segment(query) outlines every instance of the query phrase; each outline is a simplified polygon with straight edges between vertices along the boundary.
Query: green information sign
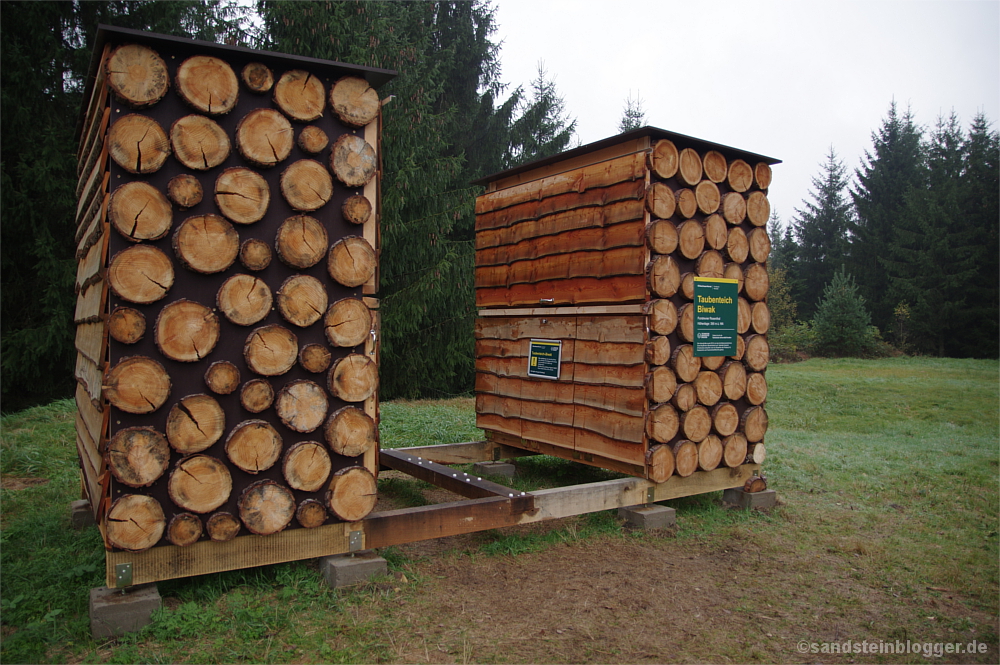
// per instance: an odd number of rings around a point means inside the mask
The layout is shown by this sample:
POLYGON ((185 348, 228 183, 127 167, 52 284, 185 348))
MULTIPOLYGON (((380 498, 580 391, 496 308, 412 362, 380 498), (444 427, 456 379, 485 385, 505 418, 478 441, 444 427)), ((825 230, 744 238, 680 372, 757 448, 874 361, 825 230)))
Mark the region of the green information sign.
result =
POLYGON ((530 339, 530 343, 527 376, 558 380, 560 371, 561 349, 561 340, 530 339))
POLYGON ((738 281, 730 279, 694 277, 694 357, 717 356, 730 356, 737 354, 738 296, 738 281))

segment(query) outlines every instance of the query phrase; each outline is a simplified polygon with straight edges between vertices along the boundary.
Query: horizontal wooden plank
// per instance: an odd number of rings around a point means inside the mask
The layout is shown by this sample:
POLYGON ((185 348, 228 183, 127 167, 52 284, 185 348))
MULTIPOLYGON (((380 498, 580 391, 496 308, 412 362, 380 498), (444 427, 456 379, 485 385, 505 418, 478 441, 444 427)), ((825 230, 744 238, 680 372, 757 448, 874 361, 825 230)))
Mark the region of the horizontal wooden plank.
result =
POLYGON ((106 107, 108 98, 108 87, 106 81, 106 69, 105 64, 109 56, 111 45, 107 44, 102 52, 100 61, 97 68, 94 84, 91 90, 91 95, 87 102, 87 110, 77 155, 78 163, 85 151, 93 131, 93 127, 103 114, 102 109, 106 107))
POLYGON ((545 216, 537 220, 528 220, 506 227, 476 231, 475 246, 477 250, 510 245, 576 230, 599 228, 645 219, 645 213, 642 201, 627 201, 600 207, 589 207, 571 210, 545 216))
POLYGON ((529 317, 508 319, 482 318, 476 319, 474 326, 474 338, 479 339, 502 339, 515 340, 535 338, 556 339, 575 339, 576 323, 576 317, 541 318, 529 317))
POLYGON ((575 210, 582 216, 597 215, 615 215, 612 210, 625 211, 643 208, 647 185, 642 179, 618 184, 604 188, 596 188, 582 193, 572 192, 540 200, 535 200, 493 212, 477 215, 475 227, 477 234, 481 234, 531 221, 545 221, 558 227, 562 225, 561 219, 576 217, 575 210))
POLYGON ((78 295, 74 316, 74 322, 78 324, 93 321, 99 320, 104 309, 106 294, 106 282, 97 282, 90 285, 78 295))
MULTIPOLYGON (((600 435, 598 439, 587 439, 595 442, 617 440, 641 445, 644 440, 644 418, 600 409, 580 404, 563 403, 552 401, 534 401, 479 392, 476 396, 477 414, 493 414, 508 418, 518 418, 525 421, 563 426, 600 435)), ((521 432, 526 427, 522 423, 521 432)))
POLYGON ((647 152, 651 146, 651 137, 645 136, 572 157, 517 173, 488 183, 489 191, 494 191, 555 174, 638 152, 647 152))
POLYGON ((576 337, 578 341, 617 342, 643 344, 647 341, 646 329, 646 319, 642 316, 600 316, 594 315, 577 317, 577 330, 576 337))
MULTIPOLYGON (((573 381, 579 383, 640 388, 645 385, 645 365, 624 366, 620 365, 589 365, 581 363, 563 362, 560 366, 560 381, 573 381)), ((501 358, 482 356, 475 359, 476 372, 486 372, 502 377, 514 377, 527 378, 527 361, 523 358, 501 358)))
MULTIPOLYGON (((645 431, 645 418, 641 415, 637 416, 593 407, 583 404, 575 404, 573 409, 574 417, 573 424, 574 428, 602 435, 608 440, 621 441, 642 445, 644 441, 645 431)), ((576 449, 583 449, 577 444, 576 449)))
POLYGON ((83 486, 86 493, 86 498, 90 502, 91 510, 96 513, 101 503, 102 496, 100 478, 99 472, 94 468, 85 444, 79 432, 77 432, 76 443, 78 454, 80 461, 83 486))
POLYGON ((104 441, 108 414, 99 410, 82 384, 78 383, 76 388, 75 399, 77 410, 85 425, 92 441, 96 443, 99 454, 104 453, 104 441))
POLYGON ((104 168, 107 158, 107 145, 102 150, 102 155, 89 174, 83 174, 87 179, 81 191, 78 201, 75 218, 75 224, 78 229, 85 219, 85 213, 91 205, 95 199, 100 199, 107 190, 110 173, 104 168))
POLYGON ((102 395, 102 382, 103 374, 100 368, 93 362, 81 354, 77 354, 76 366, 74 375, 77 381, 82 384, 91 400, 100 402, 102 395))
POLYGON ((633 416, 644 417, 647 409, 647 403, 644 387, 626 387, 575 383, 573 398, 574 403, 633 416))
POLYGON ((635 153, 547 177, 482 195, 476 199, 476 211, 477 215, 533 200, 539 200, 573 191, 580 193, 593 188, 609 186, 620 182, 644 179, 646 170, 644 153, 635 153))
POLYGON ((77 328, 75 340, 75 348, 83 355, 93 362, 94 364, 103 369, 104 365, 105 324, 102 320, 90 323, 80 324, 77 328))
POLYGON ((509 377, 501 377, 483 372, 476 373, 475 390, 479 392, 516 398, 526 400, 581 404, 596 408, 644 418, 647 408, 645 389, 600 385, 594 385, 509 377))
POLYGON ((374 513, 363 522, 365 547, 378 548, 516 525, 524 514, 510 497, 491 497, 456 502, 374 513))
POLYGON ((566 305, 594 303, 612 303, 621 304, 647 301, 646 275, 624 275, 604 279, 590 278, 577 278, 515 285, 507 287, 476 288, 476 307, 508 307, 539 304, 566 305))
POLYGON ((79 262, 75 286, 76 292, 79 293, 91 285, 102 280, 106 263, 107 236, 105 235, 90 247, 85 257, 79 262))
POLYGON ((510 459, 525 456, 532 456, 536 453, 517 448, 513 448, 493 441, 482 440, 482 441, 442 444, 437 444, 404 449, 408 451, 412 451, 424 458, 442 464, 465 464, 486 461, 495 461, 503 459, 510 459))
MULTIPOLYGON (((480 425, 486 430, 487 438, 497 442, 514 447, 521 447, 532 452, 554 456, 591 466, 597 467, 642 478, 646 476, 645 465, 627 463, 622 461, 576 450, 570 445, 555 445, 544 441, 521 437, 507 433, 495 427, 480 425)), ((575 434, 571 430, 561 434, 557 432, 547 432, 557 438, 562 437, 572 443, 575 434)), ((536 511, 540 509, 536 498, 536 511)), ((503 423, 496 422, 497 424, 503 427, 503 423)), ((495 415, 489 418, 498 419, 495 415)), ((631 502, 626 505, 637 505, 631 502)), ((532 492, 536 497, 538 492, 532 492)))
POLYGON ((646 254, 642 247, 622 247, 605 251, 584 251, 550 256, 534 260, 524 260, 505 265, 477 267, 475 271, 475 288, 506 286, 581 278, 596 278, 600 279, 623 275, 645 275, 646 254))
POLYGON ((544 317, 590 315, 621 314, 644 314, 644 304, 631 304, 629 305, 608 305, 586 306, 517 308, 501 309, 483 309, 478 312, 478 316, 483 317, 544 317))
POLYGON ((561 234, 528 239, 515 244, 485 249, 476 251, 475 262, 477 267, 503 265, 511 264, 517 261, 533 260, 581 251, 608 251, 625 247, 645 248, 645 222, 641 219, 635 221, 604 227, 589 228, 570 231, 561 234))
POLYGON ((94 487, 99 487, 99 477, 103 473, 105 465, 98 442, 92 439, 86 424, 78 412, 76 418, 76 431, 78 439, 78 450, 81 454, 80 458, 84 465, 84 471, 89 481, 93 481, 94 487))
POLYGON ((95 132, 89 137, 89 144, 86 148, 86 152, 82 155, 82 159, 78 164, 78 182, 75 195, 80 196, 90 176, 96 168, 102 170, 106 168, 106 164, 103 160, 107 159, 107 153, 104 149, 110 117, 110 107, 105 107, 101 117, 95 128, 95 132))
MULTIPOLYGON (((644 360, 644 344, 578 341, 571 344, 566 341, 562 346, 561 361, 591 364, 626 365, 642 364, 644 360)), ((527 362, 531 340, 480 339, 476 341, 475 350, 476 357, 523 358, 527 362)))
POLYGON ((106 205, 102 205, 105 201, 99 202, 95 200, 95 203, 87 213, 87 216, 80 228, 82 232, 77 239, 77 248, 75 257, 78 261, 84 258, 91 247, 99 241, 108 230, 108 226, 105 222, 106 205))

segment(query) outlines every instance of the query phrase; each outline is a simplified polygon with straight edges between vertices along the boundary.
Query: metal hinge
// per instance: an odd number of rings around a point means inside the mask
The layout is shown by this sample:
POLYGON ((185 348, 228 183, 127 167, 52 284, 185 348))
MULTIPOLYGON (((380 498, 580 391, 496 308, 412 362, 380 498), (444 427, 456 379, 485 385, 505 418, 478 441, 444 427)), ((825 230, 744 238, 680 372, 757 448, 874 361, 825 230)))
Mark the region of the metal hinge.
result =
POLYGON ((133 571, 131 563, 121 563, 115 565, 115 572, 116 588, 122 589, 132 585, 133 581, 133 571))
POLYGON ((648 487, 646 492, 647 498, 647 503, 655 503, 655 486, 648 487))
POLYGON ((363 536, 362 531, 351 531, 349 534, 349 552, 355 552, 363 549, 363 536))

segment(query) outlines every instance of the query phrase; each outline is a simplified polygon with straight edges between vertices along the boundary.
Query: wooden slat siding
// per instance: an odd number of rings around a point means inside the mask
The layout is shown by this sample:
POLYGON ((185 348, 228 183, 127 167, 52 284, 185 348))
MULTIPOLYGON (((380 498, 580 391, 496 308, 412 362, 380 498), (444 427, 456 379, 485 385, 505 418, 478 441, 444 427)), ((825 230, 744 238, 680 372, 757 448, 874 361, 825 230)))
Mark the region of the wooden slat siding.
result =
POLYGON ((644 316, 598 316, 582 316, 577 318, 577 326, 576 339, 586 341, 609 342, 618 342, 638 344, 643 344, 647 341, 645 331, 646 321, 644 316))
MULTIPOLYGON (((596 439, 592 437, 583 437, 594 445, 603 442, 623 441, 642 448, 644 425, 644 418, 597 409, 583 405, 566 404, 552 401, 543 402, 479 393, 476 398, 477 413, 497 415, 509 420, 518 419, 522 421, 520 428, 522 432, 531 427, 526 421, 564 427, 569 431, 580 430, 599 435, 596 439)), ((628 454, 617 452, 604 454, 636 463, 634 452, 629 449, 628 454)), ((565 438, 561 436, 560 440, 547 442, 558 444, 562 441, 568 447, 573 447, 574 437, 565 438)), ((597 449, 587 452, 602 452, 597 449)), ((640 456, 645 451, 639 450, 640 456)))
POLYGON ((107 413, 98 410, 84 387, 78 383, 76 389, 75 399, 78 413, 86 427, 92 441, 96 442, 98 451, 103 455, 104 449, 104 443, 106 419, 107 413))
POLYGON ((525 513, 520 512, 513 499, 506 497, 476 499, 375 513, 363 521, 366 547, 378 548, 516 525, 525 513))
MULTIPOLYGON (((625 366, 611 365, 590 365, 579 363, 561 363, 561 381, 572 373, 572 380, 578 383, 601 385, 631 387, 644 387, 646 365, 625 366)), ((500 377, 526 377, 526 361, 522 358, 502 358, 482 357, 475 360, 476 371, 490 373, 500 377)))
POLYGON ((480 392, 528 400, 583 404, 596 408, 623 413, 633 416, 644 416, 646 407, 646 397, 644 388, 630 388, 602 385, 592 385, 579 383, 567 384, 561 381, 535 380, 504 376, 499 376, 485 372, 476 372, 475 391, 480 392))
POLYGON ((94 363, 78 352, 74 375, 77 381, 82 384, 90 398, 94 402, 100 403, 102 395, 102 385, 103 373, 99 367, 94 363))
MULTIPOLYGON (((644 364, 644 343, 628 343, 576 341, 571 346, 564 343, 561 358, 561 363, 593 364, 623 366, 644 364)), ((515 358, 525 359, 524 365, 527 369, 527 359, 529 354, 530 340, 481 339, 476 341, 475 348, 476 357, 515 358)))
MULTIPOLYGON (((363 455, 361 464, 377 478, 379 469, 379 443, 377 434, 380 420, 379 407, 379 391, 377 389, 364 403, 364 410, 367 415, 372 418, 375 424, 376 438, 376 444, 368 449, 363 455)), ((374 301, 374 307, 372 311, 372 324, 376 334, 374 340, 370 334, 365 341, 364 352, 366 356, 374 361, 377 368, 379 364, 381 331, 380 326, 380 313, 377 308, 379 303, 371 297, 364 300, 374 301)))
MULTIPOLYGON (((645 446, 641 443, 617 440, 588 430, 577 425, 574 432, 574 451, 580 454, 598 455, 606 459, 612 459, 638 466, 645 465, 645 446)), ((645 475, 645 471, 641 475, 645 475)))
POLYGON ((104 308, 106 293, 106 283, 102 282, 98 282, 91 285, 87 288, 78 296, 74 317, 74 323, 82 323, 99 320, 104 308))
POLYGON ((625 314, 644 314, 644 307, 641 303, 631 305, 610 305, 575 307, 547 307, 500 309, 485 309, 479 311, 478 316, 483 317, 546 317, 592 315, 625 314))
POLYGON ((86 175, 87 179, 79 198, 75 218, 76 227, 81 226, 85 217, 85 213, 91 205, 94 199, 104 192, 109 181, 110 172, 104 167, 107 157, 107 146, 102 151, 102 156, 94 166, 90 173, 86 175))
MULTIPOLYGON (((487 431, 487 437, 496 442, 515 447, 519 447, 534 453, 550 455, 584 464, 644 478, 646 473, 644 464, 632 464, 607 457, 578 451, 571 448, 553 444, 528 438, 521 438, 502 432, 503 431, 487 431)), ((635 505, 646 502, 645 494, 641 499, 621 505, 635 505)), ((565 434, 572 440, 573 435, 570 431, 565 434)), ((537 491, 531 493, 537 496, 537 491)), ((536 502, 536 511, 538 506, 536 502)))
POLYGON ((624 441, 642 445, 645 425, 644 417, 625 414, 592 407, 582 404, 575 404, 573 408, 573 425, 576 429, 580 429, 599 434, 611 440, 624 441))
POLYGON ((104 149, 106 136, 110 118, 110 107, 106 107, 103 112, 100 122, 96 126, 97 130, 83 159, 78 165, 78 182, 75 194, 78 198, 90 176, 96 168, 104 169, 104 164, 101 160, 102 155, 106 157, 107 153, 104 149))
POLYGON ((615 302, 619 303, 644 302, 647 298, 646 275, 628 275, 604 279, 584 278, 557 280, 531 284, 519 284, 509 287, 476 288, 476 307, 507 307, 537 305, 544 300, 552 299, 552 305, 566 305, 615 302))
POLYGON ((599 409, 609 410, 633 416, 644 417, 646 409, 646 396, 644 388, 632 388, 576 383, 573 398, 575 404, 582 404, 599 409))
POLYGON ((526 318, 496 319, 476 318, 473 336, 477 339, 502 339, 513 340, 537 338, 554 339, 575 339, 576 321, 574 317, 556 317, 544 319, 548 322, 543 324, 541 318, 525 317, 526 318))
POLYGON ((563 217, 572 217, 577 214, 587 215, 603 210, 619 208, 633 209, 636 203, 643 205, 647 188, 643 180, 625 181, 608 187, 592 189, 582 193, 572 192, 540 200, 531 201, 493 212, 477 215, 475 225, 476 234, 486 234, 501 229, 516 226, 525 222, 545 220, 558 226, 557 220, 563 217))
POLYGON ((104 369, 104 363, 103 352, 106 338, 105 329, 105 323, 102 321, 95 322, 78 325, 75 340, 75 347, 78 352, 93 362, 99 368, 104 369))
POLYGON ((639 152, 647 152, 650 148, 650 137, 641 137, 640 138, 624 142, 553 163, 508 176, 488 183, 488 191, 494 191, 578 168, 592 164, 639 152))
POLYGON ((79 432, 76 437, 76 445, 81 466, 82 482, 86 495, 86 498, 90 504, 92 511, 96 513, 101 501, 102 493, 97 471, 92 468, 92 463, 89 458, 89 454, 79 432))
MULTIPOLYGON (((103 197, 95 197, 93 201, 90 205, 77 225, 74 240, 78 245, 77 249, 78 259, 82 257, 84 250, 89 249, 89 245, 97 240, 91 237, 95 231, 93 228, 93 223, 95 219, 99 220, 98 225, 104 224, 107 216, 107 207, 109 200, 109 195, 107 194, 103 197)), ((106 181, 110 176, 110 172, 106 176, 106 181)))
POLYGON ((509 245, 576 230, 607 227, 643 218, 644 205, 642 201, 625 201, 602 207, 589 207, 560 212, 533 220, 529 220, 508 226, 476 232, 476 250, 481 251, 491 248, 509 245))
MULTIPOLYGON (((575 230, 556 235, 533 238, 513 244, 476 251, 475 259, 477 267, 507 265, 518 261, 533 260, 581 251, 607 251, 628 247, 641 256, 645 243, 645 224, 640 217, 632 222, 600 227, 575 230)), ((645 261, 641 259, 643 266, 645 261)))
POLYGON ((102 280, 105 266, 105 258, 108 241, 108 235, 104 234, 98 241, 91 246, 83 260, 78 263, 78 270, 75 285, 76 293, 80 293, 93 284, 102 280))
POLYGON ((81 461, 85 461, 84 470, 89 480, 95 486, 99 486, 99 478, 105 467, 103 457, 100 451, 100 447, 96 441, 92 439, 86 425, 78 411, 76 421, 76 425, 78 440, 78 446, 81 446, 85 454, 80 456, 81 461))
POLYGON ((543 283, 555 280, 570 280, 580 278, 606 278, 624 275, 645 275, 645 266, 643 252, 633 246, 603 251, 583 251, 556 255, 534 260, 517 261, 509 265, 479 267, 475 269, 475 288, 538 283, 543 283))
POLYGON ((572 170, 485 194, 477 198, 475 211, 477 215, 493 211, 534 200, 539 200, 570 192, 581 193, 593 188, 606 187, 622 182, 644 179, 646 168, 645 153, 635 153, 572 170))
POLYGON ((85 125, 81 133, 81 140, 78 148, 77 159, 78 163, 84 153, 89 138, 93 131, 93 124, 99 115, 98 110, 107 105, 107 96, 108 90, 106 82, 106 76, 105 65, 111 49, 111 44, 106 44, 102 52, 90 98, 87 105, 87 113, 85 117, 85 125))

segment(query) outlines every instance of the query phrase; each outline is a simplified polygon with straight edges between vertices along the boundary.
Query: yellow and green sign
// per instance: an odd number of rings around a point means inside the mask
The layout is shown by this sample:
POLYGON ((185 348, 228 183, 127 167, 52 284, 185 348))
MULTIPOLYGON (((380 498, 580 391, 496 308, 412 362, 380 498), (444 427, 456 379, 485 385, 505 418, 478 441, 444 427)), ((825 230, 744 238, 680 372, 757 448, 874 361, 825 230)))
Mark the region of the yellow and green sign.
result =
POLYGON ((738 281, 730 279, 694 277, 694 357, 715 356, 730 356, 737 354, 738 294, 738 281))
POLYGON ((560 371, 561 349, 561 340, 530 339, 529 351, 528 376, 558 380, 560 371))

